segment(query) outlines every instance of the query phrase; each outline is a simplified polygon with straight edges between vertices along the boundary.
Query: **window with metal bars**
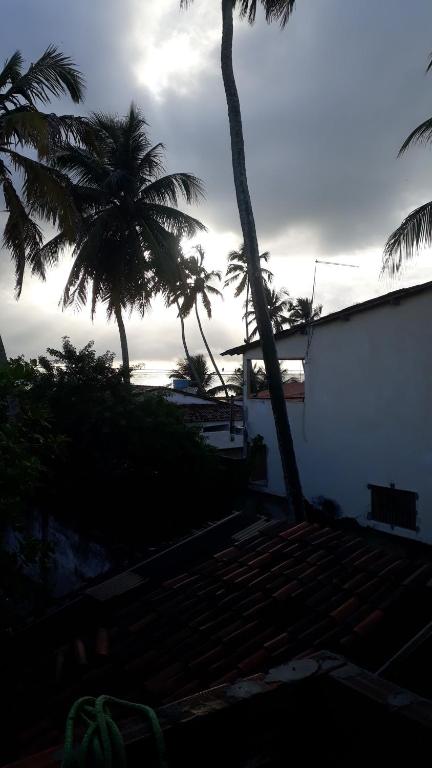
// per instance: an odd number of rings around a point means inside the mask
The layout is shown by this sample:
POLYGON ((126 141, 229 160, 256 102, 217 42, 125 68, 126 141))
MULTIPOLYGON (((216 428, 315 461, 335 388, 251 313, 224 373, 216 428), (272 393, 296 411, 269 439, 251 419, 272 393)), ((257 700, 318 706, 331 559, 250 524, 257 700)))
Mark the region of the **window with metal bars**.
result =
POLYGON ((417 502, 418 494, 412 491, 397 489, 392 486, 388 487, 375 485, 369 485, 368 487, 371 491, 371 510, 368 518, 377 522, 388 524, 393 527, 399 527, 415 531, 417 528, 417 502))

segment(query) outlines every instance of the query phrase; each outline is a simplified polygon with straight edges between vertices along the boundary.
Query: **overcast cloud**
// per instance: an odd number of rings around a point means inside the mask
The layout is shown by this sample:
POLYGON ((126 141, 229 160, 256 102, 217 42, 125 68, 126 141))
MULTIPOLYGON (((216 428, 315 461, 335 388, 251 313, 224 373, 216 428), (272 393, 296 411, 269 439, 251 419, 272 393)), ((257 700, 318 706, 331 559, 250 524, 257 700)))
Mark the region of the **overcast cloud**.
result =
MULTIPOLYGON (((430 0, 416 0, 411 5, 401 0, 298 0, 295 14, 284 32, 265 25, 261 17, 253 28, 244 23, 235 25, 235 63, 244 119, 249 176, 261 247, 271 251, 277 286, 286 286, 293 296, 311 293, 314 258, 328 258, 360 265, 356 270, 319 266, 316 296, 327 312, 393 287, 378 280, 380 257, 386 237, 409 209, 430 198, 431 161, 429 150, 419 147, 397 161, 397 149, 410 130, 432 112, 432 77, 423 74, 432 44, 432 8, 430 0)), ((86 100, 81 111, 102 110, 124 113, 132 99, 142 108, 150 124, 152 140, 166 143, 168 170, 189 170, 204 179, 208 196, 196 213, 210 229, 203 241, 212 267, 224 269, 226 252, 241 242, 233 189, 226 110, 219 67, 219 0, 197 0, 188 12, 179 12, 177 0, 73 0, 3 0, 0 53, 3 60, 18 47, 30 62, 51 42, 73 57, 87 78, 86 100)), ((98 349, 119 351, 116 326, 107 325, 102 307, 92 328, 88 314, 62 313, 57 304, 68 265, 67 261, 43 285, 29 278, 19 304, 13 298, 13 280, 7 253, 2 252, 0 326, 9 355, 35 355, 67 333, 78 345, 94 337, 98 349)), ((145 321, 133 317, 128 324, 132 358, 167 367, 182 351, 176 315, 157 304, 145 321)), ((219 351, 242 340, 241 306, 227 291, 225 301, 214 307, 214 318, 208 325, 210 341, 219 351)), ((432 278, 427 254, 411 265, 396 287, 432 278)), ((195 328, 189 321, 190 346, 197 351, 203 349, 195 328)), ((66 101, 51 108, 73 111, 66 101)))

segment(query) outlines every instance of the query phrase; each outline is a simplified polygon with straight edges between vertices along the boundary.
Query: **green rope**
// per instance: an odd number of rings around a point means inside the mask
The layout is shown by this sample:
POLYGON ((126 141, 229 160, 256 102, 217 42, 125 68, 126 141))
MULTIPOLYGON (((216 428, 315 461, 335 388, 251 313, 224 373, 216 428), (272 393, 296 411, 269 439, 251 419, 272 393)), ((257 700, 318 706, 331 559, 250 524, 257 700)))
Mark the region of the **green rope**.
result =
POLYGON ((154 710, 147 706, 107 696, 95 697, 83 697, 76 701, 71 708, 66 722, 64 752, 62 768, 86 768, 86 764, 92 768, 127 768, 126 750, 121 733, 111 714, 109 705, 119 706, 139 713, 149 722, 155 739, 159 761, 159 768, 167 768, 165 745, 160 723, 154 710), (79 721, 87 728, 79 746, 75 744, 75 727, 79 721))

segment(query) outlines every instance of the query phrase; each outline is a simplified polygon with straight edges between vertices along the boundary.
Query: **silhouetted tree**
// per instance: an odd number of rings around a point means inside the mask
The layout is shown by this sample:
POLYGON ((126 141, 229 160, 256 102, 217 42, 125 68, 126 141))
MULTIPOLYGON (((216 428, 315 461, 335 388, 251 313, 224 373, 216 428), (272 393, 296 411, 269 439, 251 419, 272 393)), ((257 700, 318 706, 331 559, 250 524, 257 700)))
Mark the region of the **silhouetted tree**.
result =
POLYGON ((152 146, 148 137, 144 117, 133 104, 124 118, 96 113, 90 118, 91 138, 79 147, 68 142, 56 156, 56 167, 69 176, 74 202, 80 214, 79 226, 73 236, 65 228, 37 251, 37 258, 44 264, 54 264, 67 245, 72 245, 74 262, 63 294, 63 307, 76 303, 79 308, 85 305, 91 286, 91 314, 93 318, 98 301, 105 303, 109 319, 114 314, 120 336, 124 377, 129 382, 129 353, 122 311, 135 309, 144 315, 158 283, 177 270, 177 257, 173 235, 192 235, 205 228, 202 224, 176 208, 181 196, 189 203, 196 202, 202 194, 201 181, 189 173, 163 174, 163 145, 152 146))
MULTIPOLYGON (((238 8, 242 17, 247 17, 250 23, 254 23, 257 7, 260 3, 264 9, 267 22, 278 21, 284 28, 295 6, 295 0, 231 0, 221 0, 222 20, 221 66, 228 111, 231 141, 232 162, 236 195, 244 243, 248 261, 248 270, 253 304, 262 346, 264 362, 269 383, 270 396, 288 501, 298 519, 303 519, 303 497, 283 390, 279 364, 272 326, 267 304, 254 217, 247 179, 244 140, 240 104, 234 73, 232 52, 233 38, 233 9, 238 8)), ((187 6, 190 0, 180 0, 181 6, 187 6)))
MULTIPOLYGON (((248 263, 243 242, 237 251, 233 250, 228 255, 228 264, 226 272, 224 287, 226 287, 233 283, 237 282, 234 295, 237 299, 246 289, 245 313, 244 316, 246 334, 245 339, 245 343, 249 343, 249 322, 250 284, 248 274, 248 263)), ((266 284, 272 283, 273 273, 268 269, 261 267, 263 278, 266 284)), ((260 260, 267 263, 270 256, 269 252, 265 252, 260 255, 260 260)))

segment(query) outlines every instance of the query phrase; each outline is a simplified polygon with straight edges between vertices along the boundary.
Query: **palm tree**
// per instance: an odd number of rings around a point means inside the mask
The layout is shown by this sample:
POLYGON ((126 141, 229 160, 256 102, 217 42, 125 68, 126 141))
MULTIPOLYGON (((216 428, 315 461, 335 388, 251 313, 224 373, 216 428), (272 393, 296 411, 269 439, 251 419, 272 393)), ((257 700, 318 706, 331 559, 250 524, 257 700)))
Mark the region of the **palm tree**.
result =
POLYGON ((290 325, 295 325, 303 323, 309 323, 319 318, 322 312, 322 304, 312 307, 312 300, 305 297, 300 297, 290 303, 288 321, 290 325))
POLYGON ((187 281, 187 262, 182 251, 179 238, 175 238, 175 246, 177 250, 178 271, 178 275, 173 275, 174 279, 169 279, 162 282, 159 289, 165 298, 166 305, 171 306, 175 305, 177 309, 178 317, 180 321, 182 341, 192 380, 197 383, 198 391, 203 390, 200 381, 200 376, 195 368, 194 359, 190 354, 186 339, 184 316, 184 312, 180 303, 185 301, 189 288, 187 281))
MULTIPOLYGON (((236 396, 242 396, 244 387, 244 374, 243 367, 237 367, 233 372, 226 377, 226 387, 236 396)), ((251 388, 254 392, 259 391, 267 386, 267 382, 264 368, 262 366, 258 366, 254 363, 251 368, 251 388)), ((215 396, 224 392, 224 388, 221 386, 217 386, 208 391, 215 396)))
MULTIPOLYGON (((270 397, 281 459, 288 502, 297 519, 303 519, 303 497, 289 421, 285 401, 276 346, 266 300, 265 288, 261 268, 255 222, 247 178, 244 141, 240 104, 234 73, 232 53, 233 41, 233 14, 235 7, 239 8, 241 17, 247 17, 250 23, 254 22, 259 0, 221 0, 222 16, 221 66, 227 105, 231 140, 232 163, 237 202, 247 258, 250 286, 263 353, 263 357, 269 383, 270 397)), ((265 12, 267 22, 279 21, 282 27, 285 26, 295 6, 295 0, 260 0, 265 12)), ((186 7, 191 0, 180 0, 180 5, 186 7)))
POLYGON ((2 339, 1 335, 0 337, 0 368, 7 366, 8 362, 8 361, 4 345, 2 339))
POLYGON ((198 301, 200 298, 209 319, 212 315, 210 296, 217 296, 222 298, 222 293, 212 284, 215 279, 221 281, 221 273, 218 271, 208 271, 204 266, 205 253, 202 246, 198 245, 194 247, 198 256, 191 256, 185 260, 185 269, 189 278, 188 285, 183 299, 182 310, 184 316, 188 316, 193 306, 201 336, 213 366, 224 390, 226 397, 229 397, 228 391, 210 348, 203 330, 198 308, 198 301))
POLYGON ((206 357, 202 354, 198 354, 177 360, 176 368, 171 371, 170 378, 186 380, 191 381, 192 385, 196 385, 203 393, 210 387, 216 375, 210 371, 208 367, 206 357), (192 360, 193 367, 190 365, 192 360))
MULTIPOLYGON (((286 313, 290 311, 291 301, 289 297, 289 294, 284 288, 279 291, 266 287, 266 294, 268 309, 274 333, 280 332, 289 322, 289 318, 286 313)), ((258 325, 255 325, 250 334, 250 340, 259 335, 258 325)), ((253 318, 256 322, 254 310, 249 310, 250 318, 253 318)))
POLYGON ((17 299, 21 294, 26 266, 43 279, 45 275, 45 268, 38 253, 42 240, 42 235, 37 219, 42 218, 70 233, 74 229, 75 212, 66 181, 63 176, 46 162, 59 142, 66 137, 80 138, 86 131, 86 122, 79 118, 45 113, 38 106, 49 104, 50 99, 68 94, 76 104, 82 100, 84 88, 83 78, 70 58, 64 55, 53 46, 49 46, 39 59, 25 71, 23 55, 18 50, 7 60, 0 74, 0 188, 3 192, 7 217, 3 235, 4 246, 10 251, 15 267, 15 285, 17 299), (21 193, 14 185, 13 171, 19 174, 21 193))
POLYGON ((146 130, 146 123, 138 108, 132 105, 124 118, 94 113, 89 121, 93 139, 80 147, 67 142, 56 157, 56 167, 68 175, 75 204, 81 216, 78 228, 72 238, 67 230, 62 230, 36 253, 43 264, 56 262, 66 246, 71 245, 74 262, 63 293, 63 307, 76 303, 81 308, 85 303, 91 285, 91 318, 99 301, 105 303, 108 317, 114 315, 119 331, 125 380, 129 382, 129 353, 122 311, 137 309, 143 316, 160 284, 172 281, 178 273, 177 250, 173 236, 190 236, 205 227, 198 221, 177 209, 180 195, 189 203, 196 202, 202 194, 201 180, 187 173, 163 174, 163 144, 151 145, 146 130))
MULTIPOLYGON (((389 237, 386 243, 383 256, 382 273, 388 272, 393 275, 399 272, 405 259, 409 261, 422 246, 432 246, 432 200, 418 207, 409 214, 389 237)), ((432 143, 432 116, 415 128, 403 143, 398 155, 400 157, 413 143, 432 143)), ((427 68, 427 72, 432 71, 432 55, 427 68)))
MULTIPOLYGON (((248 263, 243 242, 237 251, 233 250, 228 255, 228 264, 226 272, 226 277, 224 285, 226 287, 236 281, 237 283, 234 295, 237 299, 246 289, 245 316, 244 314, 246 332, 245 343, 249 343, 249 323, 248 314, 249 308, 250 286, 248 274, 248 263)), ((273 273, 268 269, 261 267, 263 278, 267 284, 271 283, 273 278, 273 273)), ((265 252, 259 255, 260 260, 267 263, 270 256, 270 252, 265 252)))

